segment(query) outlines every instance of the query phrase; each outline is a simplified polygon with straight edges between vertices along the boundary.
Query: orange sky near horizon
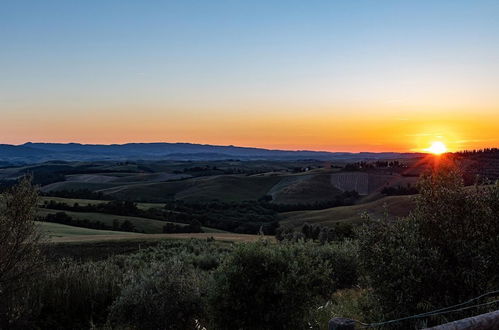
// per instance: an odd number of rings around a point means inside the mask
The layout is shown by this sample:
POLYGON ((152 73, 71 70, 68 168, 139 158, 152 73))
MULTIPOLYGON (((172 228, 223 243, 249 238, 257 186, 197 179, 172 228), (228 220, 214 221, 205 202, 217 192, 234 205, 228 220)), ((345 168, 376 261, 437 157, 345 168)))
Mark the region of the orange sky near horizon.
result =
POLYGON ((364 151, 383 152, 387 151, 404 152, 423 152, 435 141, 442 141, 450 151, 499 146, 499 117, 493 114, 477 116, 467 113, 462 114, 442 113, 436 114, 420 113, 418 118, 413 114, 396 116, 392 113, 387 114, 345 113, 339 117, 336 113, 316 111, 289 112, 287 117, 280 112, 276 113, 214 113, 210 112, 183 114, 162 113, 155 110, 150 112, 130 111, 111 116, 107 113, 73 113, 58 117, 40 116, 34 120, 16 120, 12 118, 13 125, 2 127, 2 143, 21 144, 27 142, 73 142, 93 144, 104 144, 138 142, 184 142, 221 145, 231 145, 277 149, 300 150, 345 151, 359 152, 364 151), (18 138, 25 135, 30 138, 18 138))

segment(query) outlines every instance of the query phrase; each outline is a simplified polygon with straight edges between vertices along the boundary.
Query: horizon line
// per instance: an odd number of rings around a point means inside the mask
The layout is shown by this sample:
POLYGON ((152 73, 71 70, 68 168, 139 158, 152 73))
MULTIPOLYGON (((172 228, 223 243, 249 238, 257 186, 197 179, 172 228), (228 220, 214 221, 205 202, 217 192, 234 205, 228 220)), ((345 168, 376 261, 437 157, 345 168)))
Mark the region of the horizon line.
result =
MULTIPOLYGON (((135 142, 113 143, 87 143, 70 141, 72 142, 48 142, 38 141, 36 142, 30 141, 18 144, 11 144, 7 143, 4 145, 19 146, 24 146, 28 144, 56 144, 67 145, 72 144, 88 146, 120 146, 134 144, 182 144, 195 145, 219 147, 229 147, 253 149, 259 149, 273 151, 305 152, 324 153, 338 153, 359 154, 364 153, 381 154, 385 153, 404 154, 427 154, 427 152, 410 150, 406 151, 370 151, 366 150, 360 151, 332 151, 316 149, 280 149, 261 147, 226 144, 213 144, 205 143, 183 142, 169 142, 165 141, 145 142, 135 142)), ((454 152, 461 152, 459 151, 451 151, 454 152)), ((492 146, 487 148, 493 148, 492 146)), ((481 149, 487 149, 486 147, 481 149)))

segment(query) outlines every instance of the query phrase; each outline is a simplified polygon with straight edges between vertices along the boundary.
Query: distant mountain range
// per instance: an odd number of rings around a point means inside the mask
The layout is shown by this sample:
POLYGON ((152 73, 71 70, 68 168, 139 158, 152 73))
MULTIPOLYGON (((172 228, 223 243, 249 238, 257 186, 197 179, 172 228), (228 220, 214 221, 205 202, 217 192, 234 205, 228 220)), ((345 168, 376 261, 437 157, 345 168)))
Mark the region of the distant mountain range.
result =
POLYGON ((58 143, 29 143, 21 145, 14 145, 0 144, 0 164, 10 163, 14 164, 27 163, 36 163, 55 160, 66 161, 94 161, 111 160, 115 161, 132 160, 223 160, 228 159, 251 160, 301 160, 305 159, 326 160, 358 160, 381 159, 408 158, 418 157, 418 153, 402 153, 386 152, 382 153, 362 152, 358 153, 313 151, 299 150, 295 151, 285 150, 271 150, 267 149, 232 146, 224 146, 184 143, 137 143, 102 145, 98 144, 58 143))

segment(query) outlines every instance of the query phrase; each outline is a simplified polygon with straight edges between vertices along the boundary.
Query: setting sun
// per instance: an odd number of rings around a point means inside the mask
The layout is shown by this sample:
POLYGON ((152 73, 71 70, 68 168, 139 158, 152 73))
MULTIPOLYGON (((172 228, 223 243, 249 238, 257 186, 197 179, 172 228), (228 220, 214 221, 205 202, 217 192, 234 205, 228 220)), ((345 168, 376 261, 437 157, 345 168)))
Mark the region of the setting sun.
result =
POLYGON ((447 152, 447 148, 445 144, 444 143, 439 141, 436 141, 431 144, 431 145, 426 151, 434 154, 439 155, 444 153, 447 152))

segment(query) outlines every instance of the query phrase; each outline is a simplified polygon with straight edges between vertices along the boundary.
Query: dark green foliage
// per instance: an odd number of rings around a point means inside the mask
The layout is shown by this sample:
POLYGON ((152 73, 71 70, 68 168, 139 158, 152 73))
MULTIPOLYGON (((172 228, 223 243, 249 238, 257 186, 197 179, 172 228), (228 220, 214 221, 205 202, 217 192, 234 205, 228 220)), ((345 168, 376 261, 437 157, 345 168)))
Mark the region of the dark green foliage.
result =
POLYGON ((418 191, 417 187, 410 185, 412 184, 407 184, 407 186, 399 186, 401 185, 395 186, 391 186, 383 188, 381 192, 382 193, 389 196, 406 195, 413 195, 418 193, 418 191))
POLYGON ((52 265, 46 270, 37 283, 28 292, 39 304, 33 307, 33 321, 43 329, 88 329, 91 323, 98 324, 105 323, 109 307, 120 294, 120 284, 122 280, 123 269, 117 264, 111 261, 91 262, 80 264, 68 260, 52 265))
POLYGON ((120 230, 129 232, 133 232, 137 230, 136 229, 132 222, 129 220, 125 220, 120 226, 120 230))
POLYGON ((38 276, 19 292, 19 298, 9 306, 12 310, 23 310, 23 326, 27 328, 58 329, 87 329, 93 327, 137 328, 144 329, 193 329, 196 319, 211 329, 239 329, 273 329, 287 326, 294 329, 303 328, 310 318, 311 310, 328 300, 334 291, 357 284, 356 244, 347 241, 340 244, 293 243, 279 244, 259 242, 235 245, 213 241, 184 240, 180 241, 166 241, 154 247, 150 247, 130 255, 116 255, 105 260, 80 262, 67 259, 50 263, 38 276))
POLYGON ((419 232, 419 226, 415 221, 406 219, 393 223, 382 222, 368 225, 360 233, 360 260, 364 274, 366 274, 366 287, 372 288, 371 299, 366 307, 366 317, 372 321, 386 320, 433 310, 437 307, 446 306, 446 302, 440 294, 438 286, 447 280, 440 275, 439 258, 438 251, 433 250, 430 246, 426 246, 419 232))
POLYGON ((192 318, 203 316, 202 307, 203 303, 199 294, 208 287, 202 281, 209 279, 209 275, 200 273, 217 267, 220 261, 229 250, 229 246, 195 240, 189 241, 169 241, 128 256, 116 256, 97 262, 89 261, 82 263, 66 259, 47 265, 36 278, 19 291, 18 299, 9 305, 9 309, 23 312, 23 320, 26 328, 58 329, 89 329, 91 324, 105 326, 111 309, 113 323, 128 326, 132 325, 142 329, 146 323, 152 328, 163 328, 164 322, 179 326, 173 328, 184 329, 183 324, 193 325, 192 318))
POLYGON ((24 320, 27 309, 24 302, 24 298, 21 294, 23 288, 31 282, 41 270, 43 261, 39 244, 43 239, 36 229, 34 220, 38 194, 31 183, 31 177, 24 177, 19 183, 6 191, 0 198, 0 328, 18 327, 24 320))
POLYGON ((151 263, 147 267, 132 273, 125 278, 121 294, 111 307, 109 319, 114 324, 126 327, 130 326, 140 329, 186 329, 194 327, 195 319, 201 318, 203 311, 203 304, 201 298, 201 283, 202 279, 199 273, 195 272, 193 268, 177 260, 159 263, 151 263))
MULTIPOLYGON (((91 212, 108 214, 126 216, 133 216, 158 220, 165 221, 169 216, 166 212, 158 208, 151 208, 147 210, 139 209, 135 203, 128 201, 112 201, 105 203, 81 205, 77 203, 70 205, 66 203, 52 200, 44 202, 43 208, 51 209, 64 210, 76 212, 91 212)), ((49 214, 38 220, 41 221, 52 222, 87 228, 98 229, 132 232, 138 231, 130 220, 126 220, 121 223, 117 220, 114 220, 112 227, 100 221, 95 221, 74 219, 70 216, 63 212, 58 212, 55 214, 49 214)), ((163 233, 187 233, 202 232, 201 223, 196 220, 185 219, 184 223, 181 226, 173 223, 166 223, 163 229, 163 233)))
MULTIPOLYGON (((299 243, 274 245, 265 243, 239 244, 214 275, 214 285, 210 297, 210 311, 217 329, 281 329, 289 328, 298 329, 305 326, 308 311, 320 298, 324 299, 335 290, 339 282, 345 280, 335 276, 330 259, 337 255, 315 245, 299 243)), ((340 267, 345 265, 336 265, 340 267)))
POLYGON ((399 169, 407 168, 407 165, 396 160, 394 161, 388 161, 379 160, 375 161, 371 161, 369 162, 365 161, 361 161, 353 163, 348 163, 341 169, 344 171, 363 171, 377 169, 384 169, 389 168, 396 171, 399 169))
POLYGON ((334 282, 333 291, 352 287, 358 284, 360 274, 358 258, 358 245, 356 241, 348 241, 347 241, 321 245, 320 246, 310 243, 304 244, 304 253, 314 260, 319 260, 326 261, 331 273, 331 278, 334 282))
POLYGON ((205 203, 190 203, 181 201, 167 202, 163 211, 164 219, 171 222, 190 223, 194 221, 198 221, 204 226, 215 228, 238 233, 253 234, 259 233, 261 228, 265 234, 272 235, 278 226, 278 216, 276 211, 268 207, 268 203, 252 201, 242 202, 233 202, 229 203, 220 201, 205 203))
POLYGON ((330 208, 334 207, 343 206, 353 205, 359 197, 358 192, 354 191, 346 191, 336 195, 335 196, 331 196, 332 200, 318 201, 311 203, 284 204, 278 203, 266 203, 266 207, 279 212, 286 212, 306 210, 317 210, 330 208))
POLYGON ((128 201, 111 201, 104 203, 81 205, 75 203, 72 205, 63 202, 59 202, 52 200, 48 201, 45 201, 43 205, 44 208, 77 212, 92 212, 110 214, 128 216, 136 216, 140 217, 144 215, 144 211, 138 208, 136 204, 132 202, 128 201))
POLYGON ((278 224, 277 212, 270 207, 268 203, 252 201, 228 203, 224 202, 192 203, 177 201, 166 203, 165 208, 150 208, 146 210, 138 208, 135 203, 127 201, 112 201, 105 203, 81 205, 77 204, 69 205, 63 202, 49 201, 44 203, 44 208, 78 212, 93 212, 118 215, 132 216, 179 223, 188 225, 184 226, 169 224, 165 224, 164 233, 173 233, 201 232, 201 225, 239 233, 258 234, 261 227, 265 234, 274 234, 278 224))
MULTIPOLYGON (((499 186, 477 188, 473 191, 464 188, 460 173, 452 169, 442 167, 431 175, 424 178, 419 187, 421 194, 418 198, 416 209, 410 217, 396 222, 373 221, 360 232, 360 259, 366 275, 367 284, 371 289, 372 306, 376 307, 374 318, 391 318, 423 312, 458 303, 479 295, 499 286, 499 270, 497 260, 499 260, 499 186)), ((451 317, 459 317, 464 315, 454 314, 451 317)))
POLYGON ((292 241, 296 241, 301 239, 306 240, 318 241, 324 244, 324 243, 336 241, 342 241, 346 239, 350 239, 355 238, 355 234, 354 227, 349 223, 338 222, 332 226, 323 226, 319 224, 311 224, 307 223, 303 224, 300 231, 297 231, 293 226, 285 226, 279 227, 276 231, 276 239, 280 241, 285 240, 292 241))
POLYGON ((102 222, 97 220, 97 221, 85 219, 74 219, 65 212, 58 212, 53 214, 48 214, 44 217, 38 217, 38 221, 57 223, 62 224, 79 227, 95 229, 106 230, 122 231, 127 232, 137 232, 137 230, 131 221, 127 220, 120 223, 117 219, 113 220, 113 225, 109 226, 102 222))
POLYGON ((288 225, 283 225, 276 229, 276 233, 275 236, 278 241, 295 241, 304 240, 305 238, 302 232, 300 231, 295 230, 294 226, 288 225))
POLYGON ((196 233, 203 232, 200 221, 194 220, 191 224, 185 225, 180 225, 172 223, 167 223, 163 228, 163 233, 196 233))

